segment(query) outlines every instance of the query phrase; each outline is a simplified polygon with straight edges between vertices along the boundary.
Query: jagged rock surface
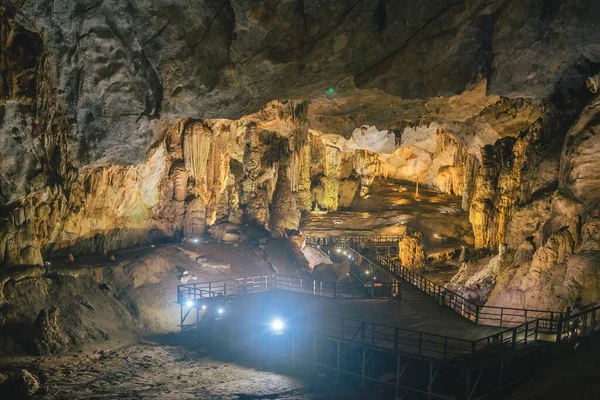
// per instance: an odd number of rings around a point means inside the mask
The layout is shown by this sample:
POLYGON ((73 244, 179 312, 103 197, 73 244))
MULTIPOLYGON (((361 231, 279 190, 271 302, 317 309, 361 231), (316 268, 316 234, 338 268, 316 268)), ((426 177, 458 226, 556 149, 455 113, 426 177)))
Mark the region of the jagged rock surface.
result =
POLYGON ((409 231, 404 235, 403 235, 398 244, 399 255, 398 253, 401 264, 405 267, 417 271, 423 271, 427 265, 427 259, 422 241, 422 233, 409 231))
POLYGON ((101 252, 160 240, 200 235, 210 227, 249 224, 264 226, 276 237, 296 233, 301 213, 316 208, 332 211, 351 206, 357 194, 365 198, 375 177, 409 180, 462 198, 462 208, 469 211, 476 247, 494 249, 500 244, 517 253, 514 276, 500 271, 490 301, 513 281, 516 288, 544 286, 532 276, 559 273, 561 266, 539 274, 540 262, 578 266, 571 288, 596 293, 593 284, 579 284, 595 259, 598 162, 596 158, 598 97, 581 112, 591 96, 582 92, 600 67, 600 2, 589 0, 565 2, 470 1, 387 1, 205 1, 202 7, 180 0, 158 4, 144 0, 88 2, 4 1, 0 6, 0 201, 0 263, 41 265, 49 256, 101 252))
POLYGON ((62 330, 58 323, 59 317, 59 309, 54 307, 53 308, 41 310, 33 326, 34 333, 34 337, 32 345, 32 349, 36 355, 43 355, 56 354, 62 352, 68 348, 68 339, 62 330))

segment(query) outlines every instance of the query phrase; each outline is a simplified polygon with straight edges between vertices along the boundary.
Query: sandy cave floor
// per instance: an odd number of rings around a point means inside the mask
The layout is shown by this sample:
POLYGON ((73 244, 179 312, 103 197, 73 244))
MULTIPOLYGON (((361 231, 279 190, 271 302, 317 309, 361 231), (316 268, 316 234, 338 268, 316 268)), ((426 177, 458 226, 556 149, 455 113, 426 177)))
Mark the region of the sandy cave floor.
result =
POLYGON ((267 365, 259 366, 255 363, 244 365, 235 354, 209 352, 197 346, 192 347, 172 344, 183 339, 178 335, 171 335, 169 344, 144 341, 115 348, 42 358, 22 357, 0 361, 2 368, 24 368, 38 373, 45 388, 42 398, 49 399, 215 399, 248 400, 252 399, 307 400, 378 398, 374 393, 367 394, 356 389, 332 385, 330 380, 278 373, 267 365))

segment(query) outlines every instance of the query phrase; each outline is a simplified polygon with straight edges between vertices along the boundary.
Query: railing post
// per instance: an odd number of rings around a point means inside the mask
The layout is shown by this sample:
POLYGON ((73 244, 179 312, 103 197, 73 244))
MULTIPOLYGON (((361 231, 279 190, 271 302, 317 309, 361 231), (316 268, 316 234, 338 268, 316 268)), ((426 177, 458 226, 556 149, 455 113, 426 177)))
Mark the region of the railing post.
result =
POLYGON ((512 341, 511 348, 513 351, 516 347, 517 337, 517 329, 515 326, 512 331, 512 341))
POLYGON ((399 397, 399 393, 400 369, 400 354, 397 355, 396 366, 396 374, 395 395, 395 399, 398 399, 399 397))
POLYGON ((316 373, 316 361, 317 343, 317 335, 313 335, 313 361, 312 365, 313 373, 316 373))
POLYGON ((365 339, 365 322, 362 322, 361 325, 361 343, 364 343, 365 339))
POLYGON ((562 339, 562 332, 564 323, 563 320, 563 314, 561 313, 559 317, 558 326, 557 325, 556 343, 560 343, 561 339, 562 339))
POLYGON ((292 368, 295 369, 296 365, 296 361, 295 357, 296 351, 295 334, 295 330, 293 330, 292 333, 292 368))
POLYGON ((336 372, 336 383, 339 383, 340 375, 340 355, 341 351, 340 347, 341 343, 340 341, 337 341, 337 353, 336 372))
POLYGON ((361 376, 361 387, 364 387, 365 380, 366 360, 366 351, 364 346, 363 345, 362 352, 362 357, 361 376))
POLYGON ((373 322, 372 327, 372 331, 371 336, 372 334, 371 341, 372 345, 376 344, 375 343, 375 325, 373 322))
POLYGON ((334 282, 333 297, 333 298, 337 298, 337 282, 334 282))
POLYGON ((398 329, 396 326, 394 334, 394 350, 397 351, 398 349, 398 329))
POLYGON ((480 307, 479 305, 476 305, 476 309, 475 324, 478 325, 479 323, 480 307))

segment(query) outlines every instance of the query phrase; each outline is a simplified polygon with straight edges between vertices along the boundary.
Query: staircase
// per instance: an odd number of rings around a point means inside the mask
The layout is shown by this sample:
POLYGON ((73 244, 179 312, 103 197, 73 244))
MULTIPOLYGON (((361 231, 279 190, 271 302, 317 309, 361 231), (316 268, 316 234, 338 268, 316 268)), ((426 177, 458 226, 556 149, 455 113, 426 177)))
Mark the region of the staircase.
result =
MULTIPOLYGON (((473 323, 480 325, 504 327, 514 327, 530 321, 538 321, 539 331, 546 333, 543 337, 555 339, 555 335, 561 335, 560 331, 564 329, 566 315, 560 312, 479 305, 457 293, 452 291, 401 265, 400 261, 391 257, 392 249, 397 248, 398 236, 341 236, 343 237, 320 238, 307 237, 306 242, 310 245, 318 245, 322 247, 337 247, 353 253, 357 259, 362 261, 357 268, 364 268, 361 264, 366 263, 373 273, 382 274, 392 282, 397 282, 398 289, 401 283, 410 284, 429 296, 434 298, 455 312, 473 323)), ((594 321, 594 326, 599 324, 594 321)))

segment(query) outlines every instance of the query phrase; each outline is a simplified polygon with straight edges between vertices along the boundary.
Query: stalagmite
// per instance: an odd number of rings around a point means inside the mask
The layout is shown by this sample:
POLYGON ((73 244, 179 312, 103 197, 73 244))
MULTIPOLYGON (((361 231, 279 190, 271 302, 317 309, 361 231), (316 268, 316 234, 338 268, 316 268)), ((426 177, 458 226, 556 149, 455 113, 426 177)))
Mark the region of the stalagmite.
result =
POLYGON ((422 241, 423 234, 420 232, 407 231, 407 233, 403 235, 398 244, 399 256, 400 261, 403 266, 412 270, 421 271, 425 269, 427 265, 427 260, 422 241))

